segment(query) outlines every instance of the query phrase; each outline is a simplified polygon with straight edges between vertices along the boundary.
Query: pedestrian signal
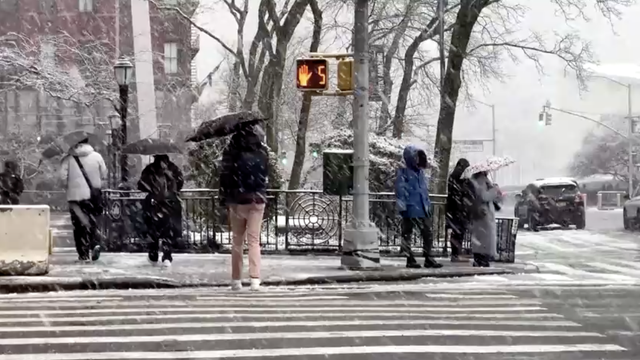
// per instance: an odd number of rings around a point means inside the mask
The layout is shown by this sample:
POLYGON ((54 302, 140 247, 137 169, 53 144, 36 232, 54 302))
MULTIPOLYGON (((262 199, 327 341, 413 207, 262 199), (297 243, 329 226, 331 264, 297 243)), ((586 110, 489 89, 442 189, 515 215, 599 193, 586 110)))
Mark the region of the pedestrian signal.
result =
POLYGON ((338 63, 338 83, 337 88, 341 91, 353 91, 355 86, 354 85, 354 72, 353 59, 349 59, 347 60, 340 60, 338 63))
POLYGON ((297 89, 305 91, 323 91, 328 89, 328 64, 326 59, 296 59, 296 77, 297 89))

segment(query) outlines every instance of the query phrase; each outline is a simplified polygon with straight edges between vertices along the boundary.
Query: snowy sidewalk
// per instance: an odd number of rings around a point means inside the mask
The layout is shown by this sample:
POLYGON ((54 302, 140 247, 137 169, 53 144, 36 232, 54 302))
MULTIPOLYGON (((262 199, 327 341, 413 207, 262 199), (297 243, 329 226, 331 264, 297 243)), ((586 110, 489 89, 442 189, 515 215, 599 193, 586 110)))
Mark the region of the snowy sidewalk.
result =
MULTIPOLYGON (((230 256, 226 254, 176 254, 171 269, 147 263, 146 254, 114 253, 105 253, 98 262, 87 264, 78 263, 75 253, 54 253, 51 257, 50 273, 46 276, 36 277, 0 277, 0 292, 48 291, 102 288, 160 288, 210 286, 228 286, 230 276, 230 256)), ((523 264, 504 264, 496 263, 494 267, 486 269, 473 268, 470 263, 451 263, 445 259, 439 259, 445 266, 438 270, 431 269, 409 270, 404 267, 404 260, 399 258, 382 258, 382 269, 371 271, 351 271, 340 268, 340 256, 310 256, 262 255, 262 274, 263 284, 268 286, 336 283, 374 281, 405 281, 428 277, 456 277, 495 274, 507 274, 537 271, 523 264)), ((245 258, 245 270, 248 263, 245 258)))

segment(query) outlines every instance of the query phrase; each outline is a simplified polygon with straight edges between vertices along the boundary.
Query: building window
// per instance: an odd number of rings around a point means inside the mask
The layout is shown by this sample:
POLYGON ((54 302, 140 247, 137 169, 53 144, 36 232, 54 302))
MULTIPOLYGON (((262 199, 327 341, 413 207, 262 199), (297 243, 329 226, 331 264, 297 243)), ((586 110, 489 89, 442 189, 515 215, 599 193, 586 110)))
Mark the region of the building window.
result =
POLYGON ((164 48, 164 66, 166 74, 174 74, 178 72, 178 43, 165 43, 164 48))
POLYGON ((93 0, 79 0, 79 11, 82 12, 93 12, 94 2, 93 0))
POLYGON ((40 62, 41 66, 46 67, 54 67, 56 63, 56 48, 55 43, 48 39, 42 39, 40 45, 40 62))
POLYGON ((40 11, 48 15, 55 14, 57 10, 57 7, 56 0, 40 0, 40 11))
POLYGON ((18 0, 0 0, 0 11, 9 12, 17 12, 18 10, 18 0))

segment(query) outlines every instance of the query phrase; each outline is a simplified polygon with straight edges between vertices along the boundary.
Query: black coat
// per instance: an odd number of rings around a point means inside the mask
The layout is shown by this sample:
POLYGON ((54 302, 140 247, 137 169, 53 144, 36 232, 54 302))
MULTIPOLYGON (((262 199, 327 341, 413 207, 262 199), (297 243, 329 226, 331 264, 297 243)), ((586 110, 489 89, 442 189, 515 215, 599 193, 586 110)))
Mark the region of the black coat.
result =
POLYGON ((0 174, 0 205, 18 205, 20 202, 20 197, 24 190, 24 182, 18 174, 17 164, 10 162, 6 162, 4 172, 0 174))
POLYGON ((463 229, 467 228, 470 221, 470 212, 473 201, 473 188, 469 179, 461 179, 462 172, 470 165, 462 158, 458 163, 449 177, 448 182, 448 194, 446 206, 447 222, 449 226, 463 229))
POLYGON ((268 157, 266 149, 258 136, 252 133, 248 133, 238 132, 233 135, 230 142, 223 153, 222 158, 222 165, 220 179, 220 189, 221 201, 225 204, 241 204, 266 203, 266 196, 268 173, 268 157))
POLYGON ((167 159, 164 165, 157 161, 148 165, 142 172, 138 185, 138 190, 148 193, 142 203, 143 213, 143 218, 149 235, 153 238, 160 238, 173 240, 182 236, 182 205, 179 197, 179 193, 183 186, 184 182, 183 175, 178 167, 167 159))

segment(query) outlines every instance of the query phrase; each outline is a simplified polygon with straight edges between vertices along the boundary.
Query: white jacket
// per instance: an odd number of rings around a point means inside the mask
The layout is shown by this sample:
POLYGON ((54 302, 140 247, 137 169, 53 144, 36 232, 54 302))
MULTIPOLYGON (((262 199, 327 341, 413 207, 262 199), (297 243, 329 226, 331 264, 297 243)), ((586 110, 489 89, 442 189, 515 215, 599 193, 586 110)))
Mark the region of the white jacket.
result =
POLYGON ((89 187, 80 169, 73 156, 78 156, 94 188, 102 188, 102 180, 107 178, 107 168, 102 156, 97 152, 88 144, 82 144, 70 151, 70 155, 66 156, 62 161, 61 172, 61 176, 67 181, 67 201, 74 201, 89 200, 91 196, 89 187))

